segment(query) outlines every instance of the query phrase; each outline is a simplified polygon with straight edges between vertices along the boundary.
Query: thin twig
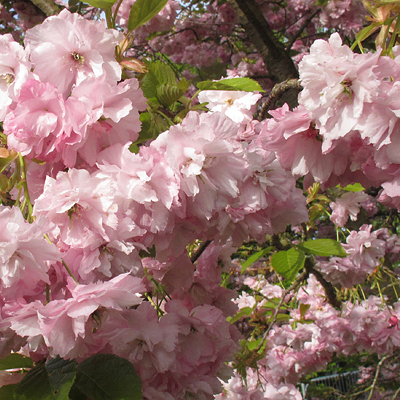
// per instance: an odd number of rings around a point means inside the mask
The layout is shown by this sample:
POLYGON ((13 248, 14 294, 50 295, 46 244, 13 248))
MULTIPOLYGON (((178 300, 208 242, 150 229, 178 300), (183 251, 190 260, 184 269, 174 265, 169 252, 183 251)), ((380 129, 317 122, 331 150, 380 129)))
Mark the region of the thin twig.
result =
POLYGON ((392 400, 395 400, 399 398, 396 396, 398 396, 400 392, 400 388, 399 387, 392 398, 392 400))
POLYGON ((206 240, 208 241, 203 242, 194 254, 192 255, 191 260, 192 263, 196 262, 197 260, 205 250, 212 241, 210 240, 206 240))
POLYGON ((264 120, 267 116, 268 111, 273 107, 278 99, 287 91, 291 89, 301 90, 302 87, 298 79, 288 79, 284 81, 275 85, 271 91, 267 99, 263 104, 259 116, 259 121, 264 120))
POLYGON ((294 43, 300 36, 303 32, 304 30, 311 21, 321 10, 322 9, 318 9, 308 17, 304 22, 296 33, 289 41, 286 47, 286 51, 289 51, 292 47, 294 43))
POLYGON ((276 323, 277 318, 280 308, 283 304, 286 296, 293 290, 294 290, 307 278, 309 273, 307 269, 305 269, 303 273, 294 281, 290 287, 285 290, 277 306, 276 306, 274 314, 272 320, 263 336, 263 339, 260 345, 260 349, 262 345, 262 344, 267 337, 274 324, 276 323))
POLYGON ((383 363, 389 356, 384 356, 380 361, 377 366, 377 368, 375 374, 374 379, 371 386, 370 387, 370 393, 367 399, 367 400, 371 400, 371 399, 373 395, 380 371, 381 367, 382 367, 383 363))

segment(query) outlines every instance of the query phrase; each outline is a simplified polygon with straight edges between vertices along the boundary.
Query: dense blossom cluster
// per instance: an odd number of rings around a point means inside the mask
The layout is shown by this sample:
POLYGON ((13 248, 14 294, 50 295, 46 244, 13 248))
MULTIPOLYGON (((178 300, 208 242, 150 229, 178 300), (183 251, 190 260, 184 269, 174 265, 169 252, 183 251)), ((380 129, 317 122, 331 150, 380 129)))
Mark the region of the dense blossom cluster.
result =
MULTIPOLYGON (((210 113, 190 112, 180 125, 173 126, 135 154, 128 149, 140 131, 139 111, 145 110, 146 102, 135 78, 120 82, 121 69, 114 57, 114 47, 124 38, 117 31, 106 29, 102 23, 90 21, 65 10, 26 32, 23 48, 8 35, 2 37, 2 51, 5 74, 2 89, 2 115, 8 148, 17 151, 30 161, 27 168, 27 185, 31 190, 35 222, 31 225, 25 222, 18 208, 2 207, 1 213, 7 225, 16 227, 6 231, 2 273, 2 356, 23 346, 24 351, 39 355, 82 359, 99 352, 111 352, 132 360, 142 380, 145 398, 183 398, 189 393, 209 397, 221 390, 217 376, 226 376, 224 362, 232 359, 239 332, 225 318, 236 310, 229 301, 235 293, 219 287, 215 279, 219 256, 217 251, 204 265, 202 259, 193 267, 185 247, 196 239, 212 240, 223 245, 233 237, 235 246, 252 237, 262 238, 283 228, 289 220, 284 214, 290 209, 290 221, 301 223, 308 218, 302 191, 295 187, 295 180, 281 168, 274 155, 247 141, 238 140, 241 125, 251 121, 254 105, 260 95, 236 96, 244 112, 231 114, 224 109, 210 113), (143 295, 157 289, 156 282, 165 286, 169 300, 161 318, 143 295), (139 253, 155 246, 157 258, 140 259, 139 253)), ((21 193, 16 190, 12 193, 17 201, 21 193)))

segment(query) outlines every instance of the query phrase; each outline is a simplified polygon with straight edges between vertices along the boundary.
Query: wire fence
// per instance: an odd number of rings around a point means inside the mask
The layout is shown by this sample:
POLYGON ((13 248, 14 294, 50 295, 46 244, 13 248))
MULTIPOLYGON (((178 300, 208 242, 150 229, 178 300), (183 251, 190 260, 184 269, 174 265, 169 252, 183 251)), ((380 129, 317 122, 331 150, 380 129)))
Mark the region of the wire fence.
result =
MULTIPOLYGON (((321 377, 311 379, 311 383, 314 385, 322 385, 327 388, 333 388, 332 393, 327 397, 323 400, 335 400, 339 399, 340 395, 346 394, 356 385, 359 378, 359 371, 345 372, 347 373, 329 375, 321 377)), ((307 384, 301 383, 301 391, 304 399, 308 400, 312 397, 307 397, 307 390, 311 384, 307 384)))

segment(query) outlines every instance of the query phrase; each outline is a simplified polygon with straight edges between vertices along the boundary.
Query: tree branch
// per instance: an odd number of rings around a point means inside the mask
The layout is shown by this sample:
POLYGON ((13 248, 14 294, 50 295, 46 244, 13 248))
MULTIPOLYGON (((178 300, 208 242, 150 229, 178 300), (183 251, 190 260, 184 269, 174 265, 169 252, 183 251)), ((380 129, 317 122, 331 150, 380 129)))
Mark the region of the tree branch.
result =
POLYGON ((299 91, 303 88, 302 87, 298 79, 288 79, 283 82, 276 84, 271 91, 267 99, 263 104, 259 116, 259 121, 263 120, 267 117, 268 111, 274 107, 277 100, 287 91, 291 89, 295 89, 299 91))
MULTIPOLYGON (((228 0, 238 15, 240 23, 244 27, 247 38, 252 42, 263 60, 268 70, 268 73, 272 75, 274 81, 278 83, 290 79, 294 79, 298 78, 298 72, 291 58, 285 49, 282 43, 277 39, 261 11, 255 0, 228 0)), ((284 94, 283 101, 288 103, 291 108, 295 107, 298 104, 297 101, 298 90, 294 89, 284 94)))
POLYGON ((63 8, 51 0, 29 0, 38 8, 48 17, 48 16, 57 15, 63 8))

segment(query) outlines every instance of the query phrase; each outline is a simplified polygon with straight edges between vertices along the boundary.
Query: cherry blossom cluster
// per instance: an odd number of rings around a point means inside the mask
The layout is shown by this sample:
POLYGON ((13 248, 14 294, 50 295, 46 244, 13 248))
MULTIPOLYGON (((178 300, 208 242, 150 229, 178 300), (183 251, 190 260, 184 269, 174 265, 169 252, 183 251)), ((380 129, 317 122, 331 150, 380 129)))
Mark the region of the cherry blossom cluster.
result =
POLYGON ((300 80, 304 88, 299 96, 299 106, 291 112, 286 106, 270 112, 273 118, 265 122, 258 140, 263 147, 274 150, 283 167, 291 171, 296 176, 305 176, 305 187, 316 180, 325 188, 340 184, 344 186, 348 183, 359 182, 365 187, 384 187, 379 199, 383 204, 394 207, 398 207, 398 173, 400 162, 397 150, 398 145, 396 132, 399 124, 397 107, 399 67, 398 47, 393 48, 394 58, 374 53, 355 54, 348 46, 342 44, 339 34, 333 34, 328 41, 318 40, 311 46, 309 55, 305 56, 299 66, 300 80))
MULTIPOLYGON (((400 346, 400 303, 396 302, 391 307, 384 303, 381 298, 372 295, 366 300, 343 303, 341 310, 337 310, 325 301, 325 291, 312 275, 305 286, 300 288, 296 296, 298 307, 291 310, 290 317, 285 324, 275 324, 266 339, 266 355, 257 362, 257 371, 247 368, 246 386, 243 386, 242 379, 237 373, 224 385, 224 393, 215 397, 219 400, 226 399, 256 400, 269 399, 277 400, 281 399, 302 400, 302 395, 296 386, 302 377, 325 368, 334 354, 343 354, 348 356, 364 352, 390 355, 400 346), (301 312, 301 307, 306 307, 307 312, 301 312)), ((270 301, 276 301, 284 295, 283 289, 269 283, 263 276, 248 278, 243 282, 253 289, 256 296, 263 295, 264 301, 257 301, 254 297, 243 292, 236 301, 241 309, 245 307, 252 307, 254 315, 262 315, 264 304, 270 301)), ((287 293, 285 299, 288 303, 292 298, 294 293, 287 293)))
MULTIPOLYGON (((121 68, 115 57, 115 48, 124 38, 120 32, 106 28, 102 22, 88 20, 64 9, 58 16, 50 17, 25 33, 24 48, 9 35, 1 36, 0 59, 2 64, 1 107, 0 113, 8 149, 18 152, 26 161, 18 164, 26 173, 23 185, 14 188, 10 194, 16 203, 32 202, 32 224, 25 220, 19 207, 0 206, 0 217, 3 222, 2 251, 0 340, 2 357, 13 351, 23 352, 38 360, 47 357, 84 359, 99 352, 113 353, 131 360, 140 377, 145 399, 182 399, 192 396, 211 399, 223 389, 218 377, 226 379, 230 373, 227 365, 237 348, 239 332, 225 319, 235 312, 235 292, 219 286, 221 265, 229 266, 229 257, 243 241, 251 239, 264 240, 265 236, 285 229, 287 224, 305 222, 308 217, 304 196, 291 175, 281 167, 274 154, 262 148, 253 141, 252 117, 259 94, 222 93, 215 103, 227 104, 226 108, 210 103, 210 113, 189 112, 184 120, 134 152, 130 151, 131 144, 138 138, 141 127, 138 113, 148 106, 136 78, 121 80, 121 68), (186 248, 197 240, 214 242, 194 265, 186 248)), ((6 173, 10 180, 18 167, 11 164, 6 173)))

